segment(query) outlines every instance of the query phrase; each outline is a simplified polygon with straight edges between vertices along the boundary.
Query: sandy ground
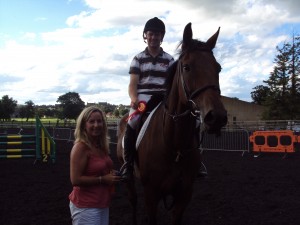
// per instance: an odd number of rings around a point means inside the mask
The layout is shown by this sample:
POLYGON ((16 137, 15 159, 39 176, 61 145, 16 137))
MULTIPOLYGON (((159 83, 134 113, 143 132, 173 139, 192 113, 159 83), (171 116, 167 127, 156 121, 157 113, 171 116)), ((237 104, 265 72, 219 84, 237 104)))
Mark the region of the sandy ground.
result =
MULTIPOLYGON (((300 156, 299 151, 283 159, 283 155, 277 154, 266 154, 256 157, 248 153, 243 156, 240 152, 205 151, 204 156, 204 161, 209 173, 208 178, 198 178, 194 186, 195 189, 192 200, 184 216, 183 225, 295 225, 300 224, 300 171, 300 156)), ((61 141, 57 143, 57 162, 53 164, 33 163, 34 159, 0 159, 0 225, 72 225, 68 206, 68 195, 72 189, 69 179, 69 153, 73 143, 61 141)), ((131 216, 130 205, 126 196, 126 191, 123 185, 118 185, 110 210, 110 225, 129 225, 131 216)), ((141 187, 137 182, 139 198, 138 220, 141 225, 146 224, 146 219, 143 202, 143 193, 141 187)), ((169 225, 169 213, 160 205, 159 212, 159 224, 169 225)), ((113 160, 115 161, 115 147, 112 143, 111 147, 113 160)), ((120 166, 116 163, 116 169, 120 166)))

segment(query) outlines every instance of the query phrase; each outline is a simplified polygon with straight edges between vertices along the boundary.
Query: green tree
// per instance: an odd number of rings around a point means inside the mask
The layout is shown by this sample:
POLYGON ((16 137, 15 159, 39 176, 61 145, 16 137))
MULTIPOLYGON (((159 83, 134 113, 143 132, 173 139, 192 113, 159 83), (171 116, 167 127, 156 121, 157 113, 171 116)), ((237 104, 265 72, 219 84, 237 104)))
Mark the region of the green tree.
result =
POLYGON ((266 109, 263 115, 264 119, 300 119, 300 107, 299 103, 300 99, 299 94, 300 94, 299 89, 299 77, 300 65, 299 61, 300 51, 300 43, 299 38, 293 38, 292 43, 285 43, 280 47, 276 46, 277 54, 274 60, 274 68, 270 75, 268 80, 262 81, 267 85, 260 85, 254 88, 254 90, 251 95, 253 102, 259 104, 264 105, 266 109))
POLYGON ((253 103, 260 105, 264 105, 263 104, 266 100, 270 90, 269 89, 267 86, 261 85, 259 85, 255 87, 253 92, 251 92, 251 97, 253 101, 253 103))
POLYGON ((43 116, 50 117, 58 117, 56 116, 57 114, 57 110, 55 106, 51 105, 39 105, 41 106, 36 106, 36 114, 40 117, 45 117, 43 116))
POLYGON ((11 116, 15 111, 17 105, 17 101, 12 98, 8 98, 10 97, 8 95, 4 95, 0 101, 0 119, 3 120, 10 120, 11 118, 11 116))
POLYGON ((29 118, 34 118, 35 114, 35 103, 34 105, 33 101, 29 100, 30 101, 26 101, 25 104, 24 109, 25 107, 25 114, 26 122, 27 120, 28 122, 29 118))
POLYGON ((36 109, 36 115, 40 118, 44 117, 46 114, 46 108, 37 106, 36 109))
POLYGON ((124 105, 120 104, 117 108, 119 111, 120 116, 122 116, 129 112, 129 107, 127 107, 124 105))
POLYGON ((60 118, 62 119, 64 118, 73 119, 77 120, 76 119, 85 106, 85 104, 81 99, 78 93, 74 92, 69 92, 65 94, 60 96, 59 97, 57 100, 58 103, 60 103, 61 113, 60 118))
POLYGON ((19 117, 22 119, 26 117, 26 110, 24 105, 20 105, 22 106, 19 106, 19 117))
POLYGON ((295 37, 295 35, 293 35, 293 37, 290 52, 290 61, 288 69, 289 77, 290 75, 290 79, 289 86, 290 84, 289 93, 289 105, 290 119, 300 119, 300 108, 299 104, 300 100, 300 76, 299 78, 300 70, 300 37, 295 37))
POLYGON ((268 80, 264 81, 268 86, 270 90, 269 94, 266 99, 265 104, 268 108, 264 114, 268 119, 289 119, 284 117, 289 116, 288 103, 288 86, 289 76, 288 72, 289 62, 290 44, 286 43, 285 42, 281 48, 278 47, 276 48, 278 53, 276 56, 274 61, 275 65, 273 71, 271 72, 268 80))
POLYGON ((116 106, 112 104, 105 102, 99 102, 99 106, 101 109, 102 110, 107 114, 107 113, 112 112, 112 114, 115 110, 116 106))
POLYGON ((116 108, 114 112, 113 113, 113 114, 115 117, 119 117, 120 115, 120 113, 118 109, 116 108))

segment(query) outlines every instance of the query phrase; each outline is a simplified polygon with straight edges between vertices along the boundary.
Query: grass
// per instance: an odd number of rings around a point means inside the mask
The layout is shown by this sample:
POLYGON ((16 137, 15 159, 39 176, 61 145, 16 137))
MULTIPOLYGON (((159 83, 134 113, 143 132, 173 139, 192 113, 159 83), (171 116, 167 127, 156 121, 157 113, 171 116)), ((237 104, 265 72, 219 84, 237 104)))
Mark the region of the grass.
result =
MULTIPOLYGON (((64 126, 71 127, 75 127, 76 125, 76 121, 73 119, 69 119, 65 121, 64 119, 52 118, 40 118, 41 122, 45 125, 47 126, 66 127, 64 126)), ((18 118, 13 118, 9 121, 0 121, 0 125, 5 126, 12 126, 10 127, 18 126, 22 127, 27 125, 31 125, 30 126, 35 124, 35 118, 29 118, 28 121, 26 119, 18 118)), ((107 123, 116 123, 119 119, 120 118, 107 118, 107 123)))

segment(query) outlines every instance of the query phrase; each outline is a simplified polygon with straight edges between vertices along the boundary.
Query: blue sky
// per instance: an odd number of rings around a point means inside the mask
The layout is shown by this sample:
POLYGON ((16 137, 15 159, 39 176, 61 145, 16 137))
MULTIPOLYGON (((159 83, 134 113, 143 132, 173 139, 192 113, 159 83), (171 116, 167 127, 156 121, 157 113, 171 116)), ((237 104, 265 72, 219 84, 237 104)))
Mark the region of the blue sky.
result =
POLYGON ((78 0, 69 1, 63 0, 4 0, 0 0, 0 25, 2 34, 7 34, 9 38, 14 38, 22 40, 23 34, 30 32, 39 33, 44 32, 53 31, 57 29, 62 29, 66 27, 66 20, 71 16, 78 14, 84 10, 89 10, 90 8, 85 5, 84 1, 78 0))
POLYGON ((188 22, 192 22, 194 38, 206 41, 220 26, 221 30, 218 42, 214 51, 216 58, 222 66, 223 70, 220 74, 220 82, 222 94, 229 97, 235 97, 245 101, 251 101, 251 92, 254 87, 263 83, 268 77, 273 68, 273 62, 276 52, 276 46, 291 40, 291 35, 300 33, 300 1, 296 0, 275 1, 271 0, 229 0, 225 1, 213 0, 130 0, 124 1, 110 0, 0 0, 0 97, 8 95, 22 104, 31 99, 36 105, 47 104, 55 104, 59 96, 70 91, 78 92, 84 102, 108 102, 114 104, 129 104, 129 98, 127 93, 129 78, 128 71, 130 63, 134 55, 143 50, 146 46, 142 39, 142 30, 146 21, 155 16, 159 17, 165 22, 167 31, 162 47, 176 58, 176 47, 182 36, 183 29, 188 22))

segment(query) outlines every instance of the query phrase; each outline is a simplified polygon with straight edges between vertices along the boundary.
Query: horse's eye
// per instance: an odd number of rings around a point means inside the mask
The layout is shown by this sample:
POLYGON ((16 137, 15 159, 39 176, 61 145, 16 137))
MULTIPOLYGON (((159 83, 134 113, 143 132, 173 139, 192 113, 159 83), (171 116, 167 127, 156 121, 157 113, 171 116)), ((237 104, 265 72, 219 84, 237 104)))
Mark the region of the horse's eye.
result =
POLYGON ((184 64, 183 67, 184 70, 188 72, 189 70, 190 72, 190 68, 188 64, 184 64))

